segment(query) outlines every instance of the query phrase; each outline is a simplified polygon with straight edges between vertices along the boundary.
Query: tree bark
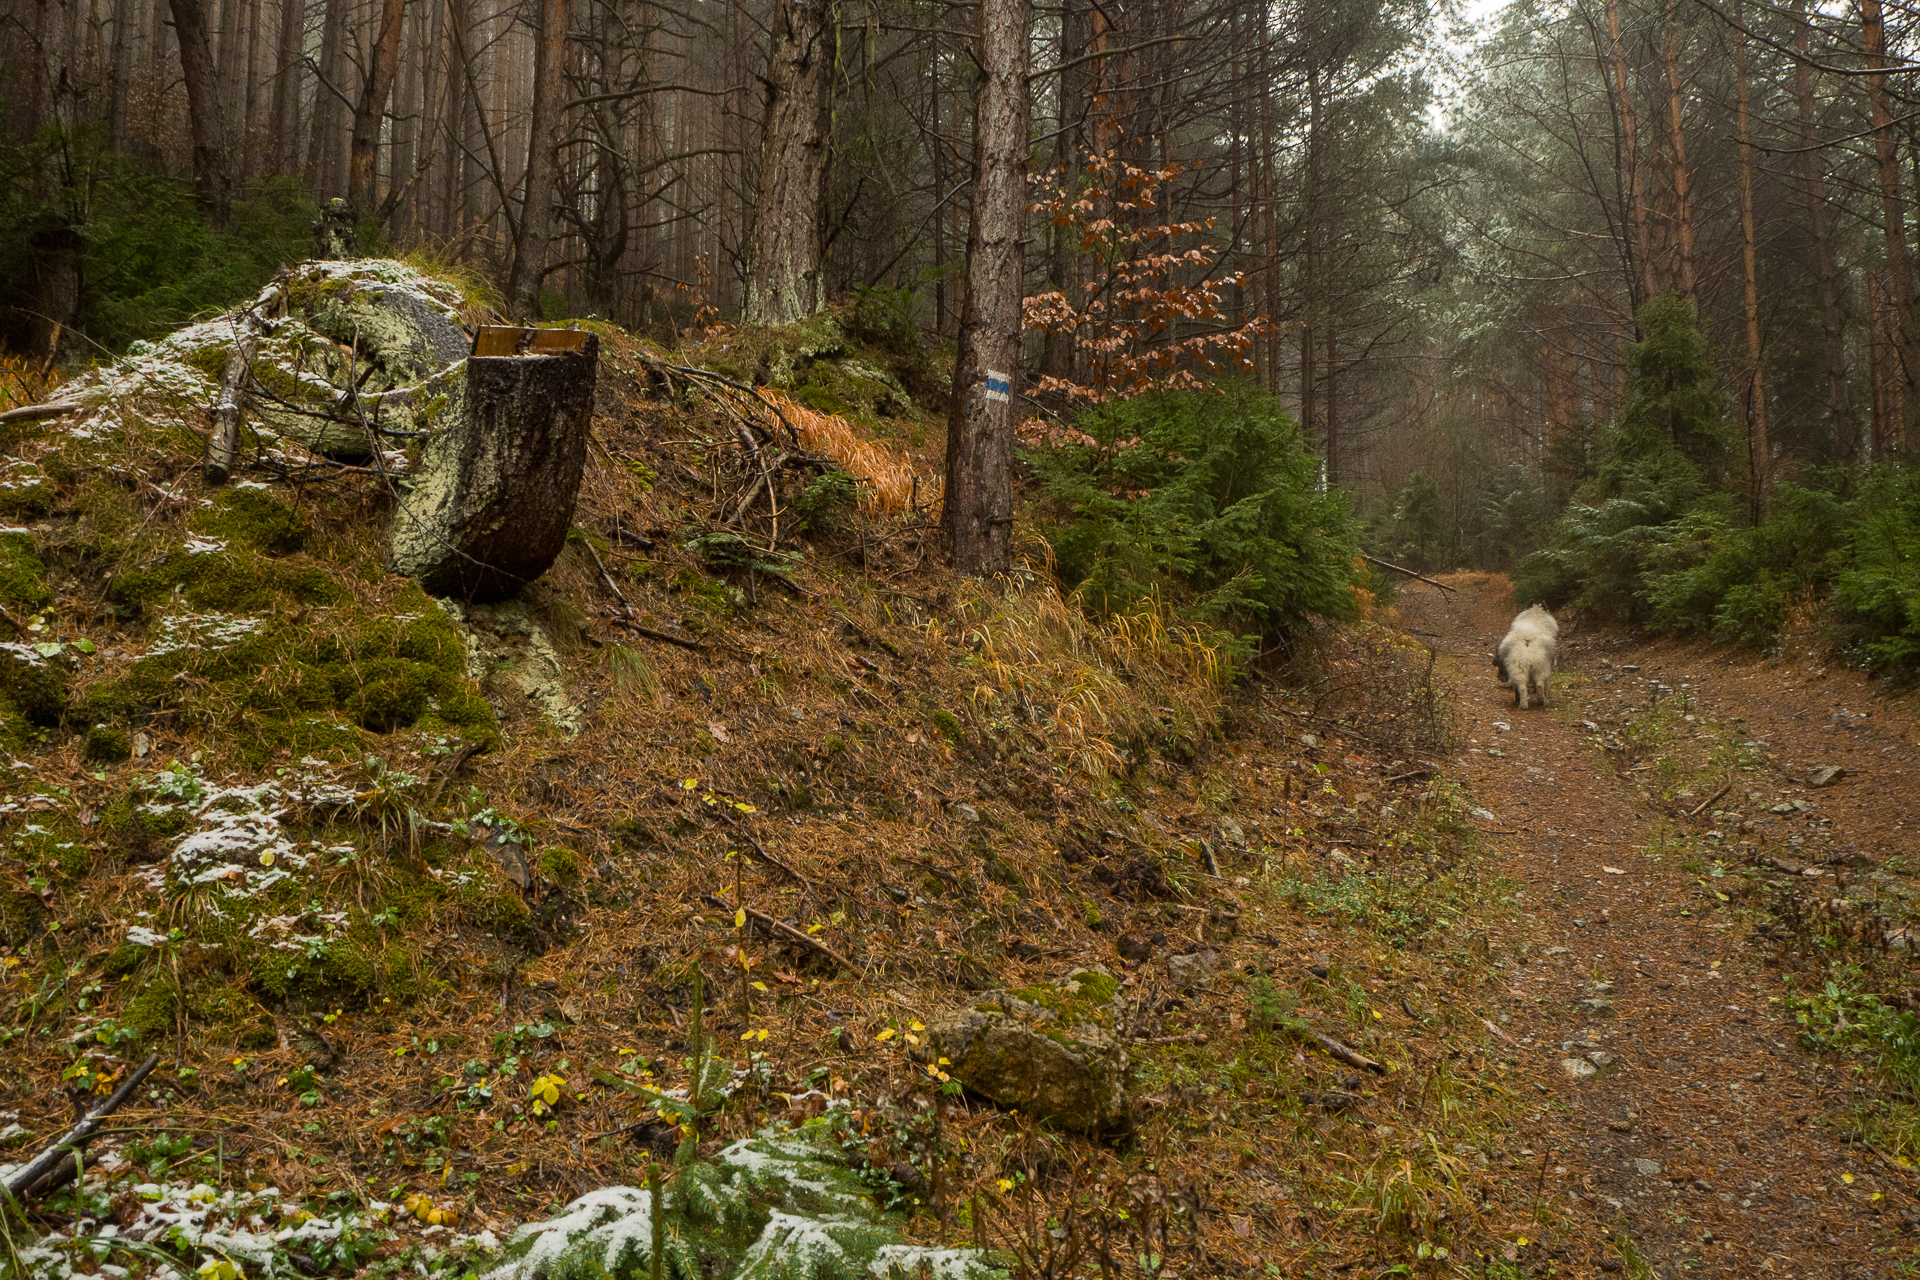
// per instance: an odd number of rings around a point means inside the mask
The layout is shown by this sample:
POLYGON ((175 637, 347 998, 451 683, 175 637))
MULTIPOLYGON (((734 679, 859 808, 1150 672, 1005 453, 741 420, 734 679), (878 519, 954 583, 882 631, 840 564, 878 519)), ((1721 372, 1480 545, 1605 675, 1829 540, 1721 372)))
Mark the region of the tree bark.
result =
POLYGON ((1768 504, 1769 445, 1763 357, 1759 319, 1752 170, 1748 68, 1748 38, 1741 20, 1739 0, 1735 0, 1735 57, 1737 105, 1738 170, 1741 215, 1745 318, 1749 365, 1747 416, 1750 431, 1751 483, 1751 515, 1757 524, 1768 504))
POLYGON ((1638 292, 1632 300, 1634 315, 1638 313, 1639 305, 1653 295, 1651 238, 1637 136, 1636 120, 1620 23, 1618 0, 1605 0, 1605 10, 1612 52, 1613 90, 1619 114, 1630 199, 1629 217, 1636 271, 1634 279, 1638 292))
POLYGON ((194 187, 204 211, 217 226, 225 224, 229 197, 226 141, 220 113, 216 79, 203 0, 170 0, 188 102, 194 187))
POLYGON ((824 0, 777 0, 766 85, 766 100, 746 283, 744 320, 751 325, 788 325, 815 313, 824 302, 821 280, 832 81, 836 57, 835 6, 824 0))
MULTIPOLYGON (((1920 333, 1916 333, 1913 270, 1905 228, 1905 204, 1898 170, 1897 141, 1888 104, 1884 73, 1867 76, 1871 124, 1873 128, 1878 177, 1883 211, 1887 281, 1895 322, 1896 401, 1900 411, 1897 435, 1911 435, 1911 415, 1920 405, 1920 333)), ((1885 28, 1880 0, 1860 0, 1861 30, 1869 70, 1877 71, 1885 65, 1885 28)))
POLYGON ((1024 169, 1028 148, 1029 0, 980 0, 977 16, 981 76, 975 111, 974 171, 965 296, 953 388, 943 516, 956 569, 969 574, 1003 573, 1011 565, 1013 507, 1012 462, 1015 415, 1013 396, 1017 379, 1022 319, 1023 247, 1027 200, 1024 169))
POLYGON ((270 162, 278 172, 292 172, 298 163, 299 151, 303 44, 306 0, 281 0, 277 38, 274 88, 269 127, 273 150, 270 162))
POLYGON ((560 133, 560 119, 566 98, 565 63, 566 38, 571 16, 571 0, 537 0, 536 51, 527 160, 523 187, 524 197, 506 292, 509 307, 515 316, 530 321, 539 319, 539 297, 554 220, 556 155, 560 133))
MULTIPOLYGON (((1078 184, 1087 161, 1083 121, 1090 109, 1091 63, 1084 63, 1059 74, 1058 115, 1053 161, 1061 188, 1071 190, 1078 184)), ((1049 228, 1046 288, 1076 301, 1080 281, 1079 258, 1079 229, 1069 220, 1049 228)), ((1067 0, 1061 19, 1058 61, 1068 64, 1084 56, 1091 42, 1093 25, 1091 0, 1067 0)), ((1076 335, 1071 331, 1048 329, 1044 334, 1040 371, 1055 378, 1072 379, 1075 369, 1076 335)))
POLYGON ((380 21, 354 113, 349 149, 348 200, 358 218, 375 218, 379 205, 377 158, 382 127, 397 73, 399 49, 404 26, 406 0, 381 0, 380 21))
POLYGON ((1677 273, 1679 294, 1697 305, 1698 298, 1694 259, 1694 234, 1691 209, 1690 170, 1686 150, 1683 113, 1684 98, 1678 65, 1678 31, 1675 19, 1676 0, 1666 0, 1663 34, 1663 61, 1668 90, 1668 124, 1675 230, 1678 255, 1677 273))
POLYGON ((1815 145, 1816 122, 1809 61, 1810 27, 1805 15, 1805 0, 1796 0, 1796 35, 1795 96, 1802 144, 1801 165, 1808 210, 1808 222, 1813 242, 1818 300, 1825 342, 1829 424, 1836 453, 1843 460, 1852 461, 1858 446, 1851 396, 1844 321, 1841 310, 1839 282, 1830 228, 1829 203, 1821 153, 1815 145))
POLYGON ((347 22, 346 0, 324 0, 321 46, 318 61, 318 84, 316 88, 307 159, 307 180, 316 200, 339 194, 341 135, 344 105, 340 97, 346 64, 344 48, 347 22))

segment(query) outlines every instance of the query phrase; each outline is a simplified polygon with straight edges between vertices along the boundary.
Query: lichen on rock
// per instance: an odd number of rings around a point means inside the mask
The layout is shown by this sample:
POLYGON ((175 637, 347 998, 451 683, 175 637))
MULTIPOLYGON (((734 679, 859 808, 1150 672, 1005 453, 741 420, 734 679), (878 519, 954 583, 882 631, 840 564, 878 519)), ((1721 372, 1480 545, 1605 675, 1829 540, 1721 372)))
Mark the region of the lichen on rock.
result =
POLYGON ((1130 1127, 1130 1109, 1126 1092, 1128 1056, 1116 1030, 1113 1004, 1119 989, 1111 975, 1099 970, 1080 970, 1051 986, 987 992, 966 1007, 937 1020, 929 1029, 928 1043, 915 1054, 924 1060, 946 1059, 948 1073, 973 1092, 1065 1129, 1097 1135, 1124 1132, 1130 1127))

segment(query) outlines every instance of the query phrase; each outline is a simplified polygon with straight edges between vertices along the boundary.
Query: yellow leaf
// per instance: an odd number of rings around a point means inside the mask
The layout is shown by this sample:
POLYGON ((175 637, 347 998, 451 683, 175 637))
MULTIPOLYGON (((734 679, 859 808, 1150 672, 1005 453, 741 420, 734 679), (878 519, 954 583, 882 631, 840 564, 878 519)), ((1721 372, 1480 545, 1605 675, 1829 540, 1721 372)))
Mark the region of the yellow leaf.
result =
POLYGON ((1841 1176, 1842 1180, 1845 1184, 1850 1185, 1855 1181, 1855 1177, 1850 1173, 1843 1173, 1841 1176))
POLYGON ((878 1033, 876 1039, 883 1042, 889 1040, 897 1033, 891 1028, 887 1028, 878 1033))
POLYGON ((264 851, 260 854, 258 860, 261 867, 271 867, 275 860, 275 855, 270 851, 264 851))
POLYGON ((767 1041, 769 1034, 768 1030, 763 1028, 757 1032, 757 1039, 762 1042, 767 1041))
POLYGON ((765 992, 769 989, 767 987, 763 982, 755 981, 750 984, 755 989, 765 992))
POLYGON ((734 923, 736 928, 744 928, 747 919, 744 907, 740 907, 736 912, 734 923))
POLYGON ((696 778, 689 778, 682 780, 680 785, 682 789, 690 791, 696 789, 699 785, 699 780, 696 778))
POLYGON ((1003 1178, 998 1180, 997 1185, 999 1191, 1003 1193, 1012 1190, 1015 1184, 1011 1179, 1003 1178))
POLYGON ((750 1029, 747 1031, 742 1033, 739 1038, 742 1042, 752 1039, 754 1034, 754 1030, 750 1029))
POLYGON ((820 924, 816 923, 809 926, 806 932, 810 935, 816 934, 824 927, 820 924))
POLYGON ((910 1029, 914 1031, 921 1031, 925 1030, 924 1024, 917 1020, 910 1021, 910 1029))

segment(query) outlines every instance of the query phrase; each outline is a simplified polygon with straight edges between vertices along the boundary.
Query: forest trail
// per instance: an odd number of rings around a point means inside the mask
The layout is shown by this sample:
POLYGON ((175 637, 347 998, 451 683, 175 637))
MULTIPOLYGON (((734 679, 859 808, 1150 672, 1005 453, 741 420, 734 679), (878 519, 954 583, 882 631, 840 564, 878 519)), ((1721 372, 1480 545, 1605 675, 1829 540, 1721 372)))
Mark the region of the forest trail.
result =
POLYGON ((1565 628, 1551 709, 1518 711, 1488 657, 1512 615, 1507 601, 1464 574, 1459 595, 1415 583, 1401 594, 1402 618, 1439 651, 1463 721, 1461 772, 1487 815, 1497 870, 1513 884, 1515 935, 1493 946, 1521 959, 1501 972, 1503 1031, 1520 1068, 1544 1093, 1514 1156, 1577 1219, 1590 1220, 1595 1242, 1625 1232, 1629 1262, 1607 1256, 1599 1268, 1657 1275, 1864 1277, 1906 1275, 1920 1213, 1914 1168, 1853 1140, 1839 1112, 1865 1095, 1851 1063, 1802 1050, 1783 997, 1790 972, 1805 973, 1742 895, 1732 868, 1768 855, 1830 865, 1812 876, 1823 897, 1868 879, 1902 890, 1880 866, 1910 870, 1920 827, 1920 721, 1912 701, 1878 694, 1858 675, 1668 643, 1642 644, 1565 628), (1700 795, 1660 796, 1659 762, 1631 764, 1622 718, 1657 707, 1663 694, 1677 737, 1705 738, 1732 725, 1749 755, 1700 795), (1805 774, 1826 763, 1846 769, 1837 786, 1809 791, 1805 774), (1722 780, 1733 788, 1717 803, 1708 799, 1722 780))

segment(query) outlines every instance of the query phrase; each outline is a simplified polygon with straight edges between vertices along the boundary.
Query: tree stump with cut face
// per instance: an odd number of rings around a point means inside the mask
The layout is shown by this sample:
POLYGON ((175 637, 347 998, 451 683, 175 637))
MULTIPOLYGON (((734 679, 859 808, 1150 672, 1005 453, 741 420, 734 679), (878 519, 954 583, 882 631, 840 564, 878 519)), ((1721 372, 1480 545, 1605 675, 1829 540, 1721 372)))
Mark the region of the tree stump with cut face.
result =
POLYGON ((583 473, 597 372, 597 336, 579 331, 483 327, 467 364, 463 406, 427 444, 416 482, 395 515, 389 560, 395 571, 416 578, 430 594, 483 602, 507 597, 545 573, 565 543, 583 473))

